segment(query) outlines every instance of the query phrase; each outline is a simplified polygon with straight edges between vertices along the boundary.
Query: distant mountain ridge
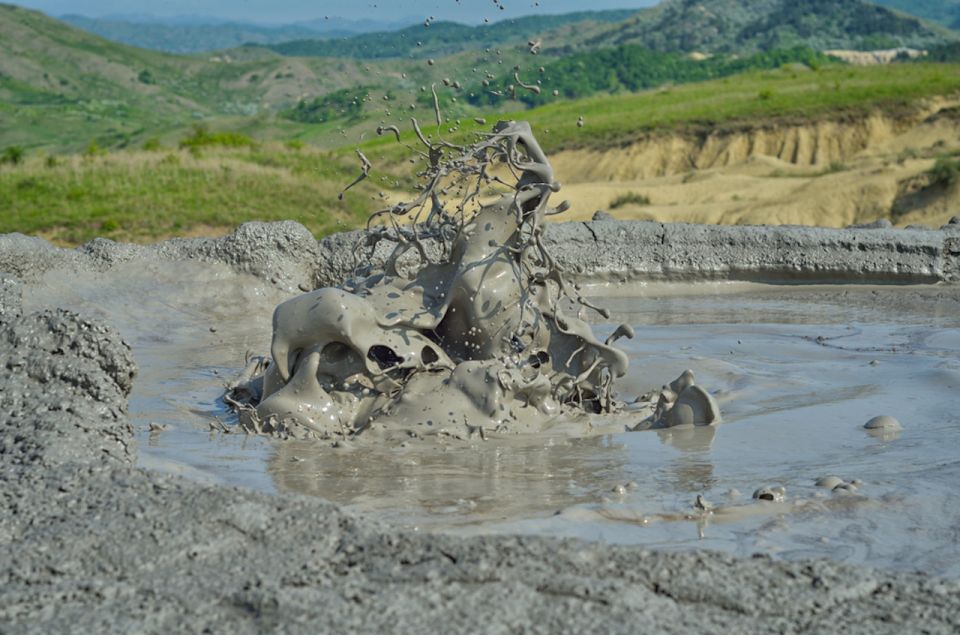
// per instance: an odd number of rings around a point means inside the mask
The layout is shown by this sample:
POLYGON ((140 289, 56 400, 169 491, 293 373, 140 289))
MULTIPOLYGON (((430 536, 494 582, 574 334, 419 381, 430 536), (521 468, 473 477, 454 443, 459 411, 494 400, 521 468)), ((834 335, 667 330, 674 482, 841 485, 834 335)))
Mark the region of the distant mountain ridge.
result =
POLYGON ((960 34, 888 8, 857 0, 666 0, 658 6, 639 13, 632 19, 583 39, 580 45, 588 47, 638 44, 663 52, 748 53, 803 45, 817 50, 894 48, 902 46, 926 48, 958 39, 960 34))
POLYGON ((875 4, 886 6, 922 18, 936 22, 953 29, 960 29, 960 0, 873 0, 875 4))
MULTIPOLYGON (((259 43, 266 44, 310 37, 321 37, 318 32, 308 27, 298 26, 269 27, 237 23, 203 24, 145 23, 88 18, 76 15, 66 15, 59 18, 69 24, 112 41, 142 48, 168 52, 185 54, 237 47, 247 43, 259 43)), ((345 31, 334 31, 329 33, 330 37, 350 35, 345 31)))
POLYGON ((167 18, 133 15, 96 18, 69 14, 58 17, 62 21, 112 41, 137 47, 173 53, 187 54, 219 50, 250 44, 270 44, 312 38, 341 38, 363 33, 403 28, 410 21, 390 22, 367 20, 349 20, 337 18, 319 19, 286 25, 268 25, 222 20, 205 16, 182 16, 167 18))
POLYGON ((626 9, 622 10, 591 11, 546 15, 533 15, 475 26, 445 21, 434 22, 427 26, 420 24, 392 32, 362 34, 340 39, 307 39, 268 45, 266 47, 282 55, 318 57, 352 57, 358 59, 375 59, 409 57, 424 58, 453 54, 467 50, 501 45, 509 43, 525 43, 530 38, 559 28, 575 26, 582 31, 591 31, 593 26, 619 23, 636 14, 638 10, 626 9))

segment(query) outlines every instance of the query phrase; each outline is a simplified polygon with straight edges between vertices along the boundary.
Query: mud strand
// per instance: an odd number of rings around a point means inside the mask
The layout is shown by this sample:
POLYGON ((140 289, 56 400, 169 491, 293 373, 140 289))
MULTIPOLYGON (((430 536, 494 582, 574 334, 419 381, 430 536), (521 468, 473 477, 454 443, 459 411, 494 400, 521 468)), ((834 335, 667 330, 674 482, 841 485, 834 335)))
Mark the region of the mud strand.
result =
MULTIPOLYGON (((614 343, 634 335, 630 325, 622 325, 602 343, 584 319, 589 311, 609 320, 610 312, 586 300, 544 240, 545 218, 567 210, 566 202, 551 208, 550 197, 561 189, 550 164, 527 122, 500 122, 469 145, 452 144, 440 137, 441 116, 437 105, 437 137, 426 136, 415 118, 410 122, 421 147, 413 149, 426 165, 415 175, 420 184, 414 198, 374 212, 354 248, 359 262, 353 276, 338 286, 318 289, 282 303, 274 313, 270 356, 252 359, 238 381, 231 385, 225 401, 238 415, 242 428, 252 433, 283 437, 347 438, 376 431, 403 438, 431 436, 487 439, 487 432, 507 434, 542 431, 557 421, 579 421, 584 433, 592 427, 591 416, 613 416, 628 409, 614 392, 615 381, 627 374, 628 358, 614 343)), ((695 385, 690 372, 647 400, 635 400, 630 424, 621 423, 621 430, 685 424, 708 424, 719 420, 719 411, 708 392, 695 385), (650 416, 637 426, 638 413, 645 408, 650 416)), ((397 128, 380 128, 378 135, 390 131, 399 139, 397 128)), ((371 164, 362 156, 365 179, 371 164)))

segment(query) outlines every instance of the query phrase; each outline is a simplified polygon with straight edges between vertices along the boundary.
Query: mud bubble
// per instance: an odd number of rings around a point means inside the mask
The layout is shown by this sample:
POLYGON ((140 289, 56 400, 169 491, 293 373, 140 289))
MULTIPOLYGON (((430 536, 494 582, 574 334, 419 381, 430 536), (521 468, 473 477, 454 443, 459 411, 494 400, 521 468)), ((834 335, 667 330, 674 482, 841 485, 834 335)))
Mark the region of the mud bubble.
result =
MULTIPOLYGON (((546 217, 566 211, 566 202, 551 208, 549 198, 561 188, 547 158, 526 122, 500 122, 468 146, 424 135, 416 119, 411 121, 425 166, 416 176, 422 184, 415 199, 373 213, 355 251, 361 255, 387 245, 390 254, 382 268, 359 267, 353 278, 336 287, 318 289, 290 299, 275 308, 270 356, 254 357, 224 398, 239 411, 241 424, 250 431, 299 438, 344 438, 377 431, 409 437, 441 436, 485 439, 488 434, 543 431, 559 421, 588 431, 594 418, 623 415, 635 423, 653 404, 623 403, 614 393, 614 382, 628 371, 628 357, 613 343, 635 335, 630 325, 621 325, 604 342, 596 338, 584 315, 591 311, 607 319, 610 313, 584 299, 542 240, 546 217)), ((656 427, 711 423, 720 418, 714 401, 687 373, 663 388, 649 423, 656 427)))

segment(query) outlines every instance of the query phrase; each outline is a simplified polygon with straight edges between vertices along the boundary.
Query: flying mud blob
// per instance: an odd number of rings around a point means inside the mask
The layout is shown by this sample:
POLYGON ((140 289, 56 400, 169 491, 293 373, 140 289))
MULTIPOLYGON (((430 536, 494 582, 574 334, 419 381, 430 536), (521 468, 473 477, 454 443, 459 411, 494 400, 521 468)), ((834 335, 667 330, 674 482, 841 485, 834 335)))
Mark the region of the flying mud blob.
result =
MULTIPOLYGON (((275 309, 270 357, 253 359, 225 398, 240 411, 241 424, 249 430, 286 436, 328 438, 351 437, 377 430, 417 437, 436 435, 464 438, 491 432, 512 433, 542 430, 552 422, 582 419, 586 430, 591 416, 615 414, 626 407, 614 397, 613 382, 627 372, 628 357, 613 345, 618 338, 633 336, 633 329, 624 324, 602 343, 585 320, 568 313, 569 307, 610 315, 581 297, 543 243, 544 219, 567 209, 566 203, 551 209, 548 198, 560 189, 550 165, 527 123, 501 122, 469 147, 426 138, 415 119, 412 126, 425 151, 417 150, 428 165, 417 175, 422 183, 418 198, 374 213, 357 251, 388 252, 383 267, 368 267, 338 287, 318 289, 285 302, 275 309)), ((690 374, 670 385, 675 396, 657 410, 658 426, 715 421, 713 400, 704 401, 690 374)))

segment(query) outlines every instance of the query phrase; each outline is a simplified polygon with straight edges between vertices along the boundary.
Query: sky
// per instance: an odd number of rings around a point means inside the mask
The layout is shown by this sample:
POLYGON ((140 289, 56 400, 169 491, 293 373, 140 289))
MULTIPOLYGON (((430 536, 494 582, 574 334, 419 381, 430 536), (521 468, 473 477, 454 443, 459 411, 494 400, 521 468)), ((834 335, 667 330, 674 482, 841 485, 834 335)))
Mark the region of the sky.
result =
POLYGON ((654 0, 525 0, 231 0, 6 0, 19 5, 40 10, 50 15, 78 14, 93 17, 128 14, 143 14, 166 17, 188 15, 206 16, 232 20, 271 23, 284 23, 321 18, 325 16, 352 19, 371 19, 379 21, 394 21, 409 18, 425 19, 431 15, 438 19, 472 23, 480 22, 485 18, 496 20, 538 13, 561 13, 584 10, 639 8, 656 4, 654 0))

